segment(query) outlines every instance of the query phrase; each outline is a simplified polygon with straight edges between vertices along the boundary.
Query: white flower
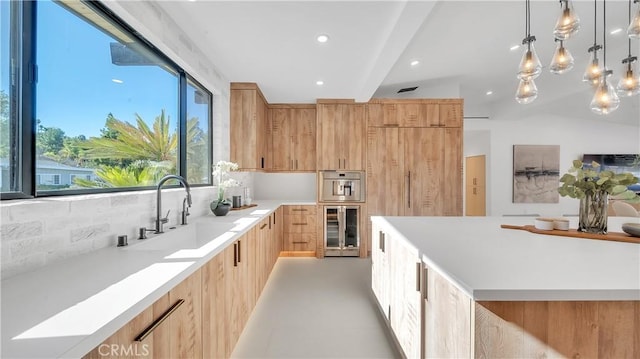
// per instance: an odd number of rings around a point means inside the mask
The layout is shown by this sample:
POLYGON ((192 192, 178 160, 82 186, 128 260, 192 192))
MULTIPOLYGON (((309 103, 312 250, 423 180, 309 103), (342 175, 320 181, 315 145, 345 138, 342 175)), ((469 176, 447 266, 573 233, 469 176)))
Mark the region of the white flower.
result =
POLYGON ((234 179, 229 177, 228 172, 237 170, 239 167, 237 163, 225 161, 218 161, 214 167, 214 171, 212 172, 217 182, 218 197, 218 201, 220 202, 224 201, 224 190, 229 187, 235 187, 239 185, 239 182, 234 179))

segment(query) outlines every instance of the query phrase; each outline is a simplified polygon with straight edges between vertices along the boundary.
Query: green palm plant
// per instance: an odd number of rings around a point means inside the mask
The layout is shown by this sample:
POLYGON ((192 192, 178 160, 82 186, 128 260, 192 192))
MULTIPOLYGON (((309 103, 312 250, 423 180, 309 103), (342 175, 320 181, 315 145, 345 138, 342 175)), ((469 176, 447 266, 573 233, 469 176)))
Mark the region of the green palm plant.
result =
POLYGON ((96 176, 101 180, 97 181, 93 181, 80 178, 75 178, 74 183, 77 187, 90 188, 134 187, 139 186, 152 186, 156 184, 162 176, 168 173, 166 168, 171 165, 165 162, 163 163, 147 163, 143 165, 140 163, 135 163, 131 166, 125 168, 105 166, 96 171, 96 176))
POLYGON ((116 119, 112 117, 107 118, 105 128, 118 134, 116 138, 92 137, 84 143, 86 159, 121 159, 136 160, 169 161, 176 162, 177 134, 170 126, 170 120, 162 109, 160 116, 156 117, 151 129, 140 116, 136 113, 136 126, 116 119))

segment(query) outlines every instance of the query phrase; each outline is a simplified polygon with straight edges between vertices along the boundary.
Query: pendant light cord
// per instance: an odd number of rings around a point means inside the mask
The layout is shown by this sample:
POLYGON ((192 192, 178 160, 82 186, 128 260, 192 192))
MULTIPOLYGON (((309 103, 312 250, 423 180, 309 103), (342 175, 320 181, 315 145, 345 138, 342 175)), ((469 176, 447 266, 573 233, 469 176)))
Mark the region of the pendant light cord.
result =
POLYGON ((594 0, 594 50, 597 45, 597 2, 598 1, 594 0))
MULTIPOLYGON (((632 20, 631 16, 632 10, 632 0, 629 0, 628 3, 628 21, 630 25, 632 20)), ((631 55, 631 39, 629 36, 628 43, 628 56, 630 59, 631 55)))
POLYGON ((606 0, 603 0, 603 69, 606 73, 607 68, 606 65, 607 64, 606 57, 607 53, 606 48, 606 0))

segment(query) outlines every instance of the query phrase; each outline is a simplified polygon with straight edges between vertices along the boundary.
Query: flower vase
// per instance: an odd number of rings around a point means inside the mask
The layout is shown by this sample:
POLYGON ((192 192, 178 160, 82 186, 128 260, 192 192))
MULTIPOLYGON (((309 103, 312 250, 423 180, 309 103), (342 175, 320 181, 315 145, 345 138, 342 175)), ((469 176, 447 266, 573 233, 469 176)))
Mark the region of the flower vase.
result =
POLYGON ((217 200, 215 200, 210 203, 210 208, 214 215, 219 216, 223 216, 227 215, 230 210, 231 206, 231 204, 225 202, 221 202, 217 200))
POLYGON ((607 217, 608 195, 607 191, 597 191, 595 192, 587 192, 584 198, 580 198, 579 221, 578 231, 582 232, 600 234, 607 234, 607 217))

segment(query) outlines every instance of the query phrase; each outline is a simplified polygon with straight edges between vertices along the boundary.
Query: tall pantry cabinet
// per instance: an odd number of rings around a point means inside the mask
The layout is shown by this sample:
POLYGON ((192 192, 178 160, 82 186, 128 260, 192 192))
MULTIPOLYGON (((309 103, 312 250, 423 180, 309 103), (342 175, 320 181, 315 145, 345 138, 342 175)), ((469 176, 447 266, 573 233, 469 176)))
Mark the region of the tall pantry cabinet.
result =
POLYGON ((462 216, 462 100, 456 99, 430 100, 371 100, 368 106, 367 159, 367 204, 369 216, 376 215, 424 216, 462 216))

